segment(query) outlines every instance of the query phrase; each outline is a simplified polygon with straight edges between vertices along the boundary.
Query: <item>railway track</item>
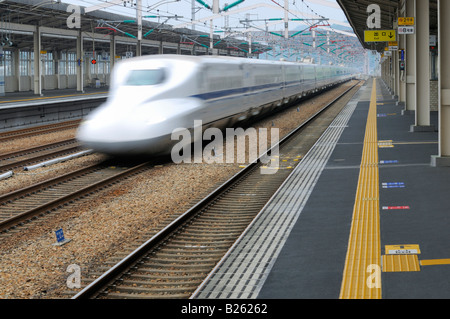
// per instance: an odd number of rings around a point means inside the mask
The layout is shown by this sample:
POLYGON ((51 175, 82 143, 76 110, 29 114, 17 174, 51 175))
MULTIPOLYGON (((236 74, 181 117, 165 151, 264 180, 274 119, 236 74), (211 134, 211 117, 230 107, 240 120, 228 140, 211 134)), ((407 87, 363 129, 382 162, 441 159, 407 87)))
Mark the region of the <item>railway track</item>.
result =
POLYGON ((35 126, 18 130, 9 131, 0 133, 0 142, 10 141, 8 140, 43 134, 50 133, 62 130, 70 129, 78 127, 80 120, 73 120, 71 121, 67 121, 58 123, 36 126, 35 126))
POLYGON ((0 155, 0 173, 8 170, 12 170, 27 165, 69 154, 82 150, 76 139, 68 139, 68 140, 52 143, 18 151, 0 155))
POLYGON ((5 194, 0 197, 0 233, 8 232, 16 227, 53 211, 76 200, 125 178, 138 173, 148 168, 147 163, 139 163, 130 168, 122 166, 113 166, 107 161, 102 163, 93 165, 34 185, 5 194))
POLYGON ((280 166, 276 174, 260 174, 261 162, 252 163, 186 212, 174 220, 144 243, 134 248, 131 254, 124 256, 118 255, 116 260, 111 260, 112 266, 97 273, 90 273, 91 280, 84 278, 86 286, 72 298, 76 299, 89 298, 189 298, 244 231, 298 163, 302 157, 301 153, 305 154, 326 129, 341 110, 360 87, 361 82, 348 90, 342 95, 321 110, 309 120, 280 141, 280 166), (337 107, 329 108, 330 104, 337 107))

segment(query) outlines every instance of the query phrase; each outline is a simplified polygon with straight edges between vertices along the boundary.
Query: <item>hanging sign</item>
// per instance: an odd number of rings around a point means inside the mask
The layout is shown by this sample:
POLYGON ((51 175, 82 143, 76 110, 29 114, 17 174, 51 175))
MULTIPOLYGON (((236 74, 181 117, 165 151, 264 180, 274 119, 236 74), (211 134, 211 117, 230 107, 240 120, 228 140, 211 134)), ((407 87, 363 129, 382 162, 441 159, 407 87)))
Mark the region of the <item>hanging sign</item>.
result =
POLYGON ((382 42, 397 41, 396 35, 396 31, 394 30, 365 30, 364 33, 365 38, 365 42, 382 42))
POLYGON ((406 26, 400 27, 399 25, 398 32, 400 34, 414 34, 415 32, 415 27, 413 26, 406 26))
POLYGON ((398 20, 398 25, 401 26, 411 26, 415 25, 415 18, 413 17, 399 17, 398 20))
POLYGON ((393 51, 397 51, 398 49, 398 42, 396 41, 390 41, 388 42, 389 50, 393 51))

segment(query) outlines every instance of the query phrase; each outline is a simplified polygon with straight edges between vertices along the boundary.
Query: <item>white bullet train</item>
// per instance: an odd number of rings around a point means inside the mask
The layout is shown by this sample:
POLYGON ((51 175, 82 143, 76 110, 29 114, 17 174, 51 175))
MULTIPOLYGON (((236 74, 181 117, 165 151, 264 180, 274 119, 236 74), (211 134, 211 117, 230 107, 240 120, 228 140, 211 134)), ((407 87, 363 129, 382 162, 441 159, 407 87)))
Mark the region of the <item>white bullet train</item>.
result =
POLYGON ((193 130, 195 120, 202 120, 203 130, 212 127, 224 128, 236 126, 241 122, 263 113, 272 112, 290 102, 308 94, 347 80, 355 75, 354 70, 335 66, 322 66, 288 62, 272 61, 216 56, 153 55, 124 60, 117 63, 113 70, 110 91, 106 102, 91 112, 78 128, 77 137, 81 144, 98 152, 113 155, 134 155, 143 154, 160 155, 169 154, 173 146, 180 141, 170 139, 174 130, 182 128, 193 130))

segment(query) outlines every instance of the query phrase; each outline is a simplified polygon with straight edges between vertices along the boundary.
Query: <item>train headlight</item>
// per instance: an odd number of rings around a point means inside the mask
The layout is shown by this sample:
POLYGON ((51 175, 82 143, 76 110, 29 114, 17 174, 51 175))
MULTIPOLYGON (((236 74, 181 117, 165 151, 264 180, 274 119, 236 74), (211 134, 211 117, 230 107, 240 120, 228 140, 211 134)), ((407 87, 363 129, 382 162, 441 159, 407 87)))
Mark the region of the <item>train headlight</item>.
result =
POLYGON ((82 119, 80 123, 80 127, 81 126, 87 125, 92 123, 92 120, 84 119, 82 119))
POLYGON ((145 124, 148 125, 152 125, 160 123, 166 120, 166 118, 164 116, 160 115, 153 115, 155 116, 151 116, 150 119, 147 120, 145 124))

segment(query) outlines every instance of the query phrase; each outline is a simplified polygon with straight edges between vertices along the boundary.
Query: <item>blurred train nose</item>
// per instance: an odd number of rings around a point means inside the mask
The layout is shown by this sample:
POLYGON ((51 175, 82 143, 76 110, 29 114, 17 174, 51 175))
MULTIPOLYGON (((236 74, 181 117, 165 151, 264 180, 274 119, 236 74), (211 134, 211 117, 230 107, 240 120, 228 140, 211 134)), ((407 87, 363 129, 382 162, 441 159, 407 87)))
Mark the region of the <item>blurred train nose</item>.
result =
POLYGON ((83 146, 98 152, 107 154, 116 155, 159 154, 164 152, 170 140, 170 136, 159 136, 155 134, 150 134, 148 125, 135 123, 129 124, 130 122, 124 120, 108 121, 100 121, 96 120, 89 120, 80 125, 77 134, 77 138, 83 146))

